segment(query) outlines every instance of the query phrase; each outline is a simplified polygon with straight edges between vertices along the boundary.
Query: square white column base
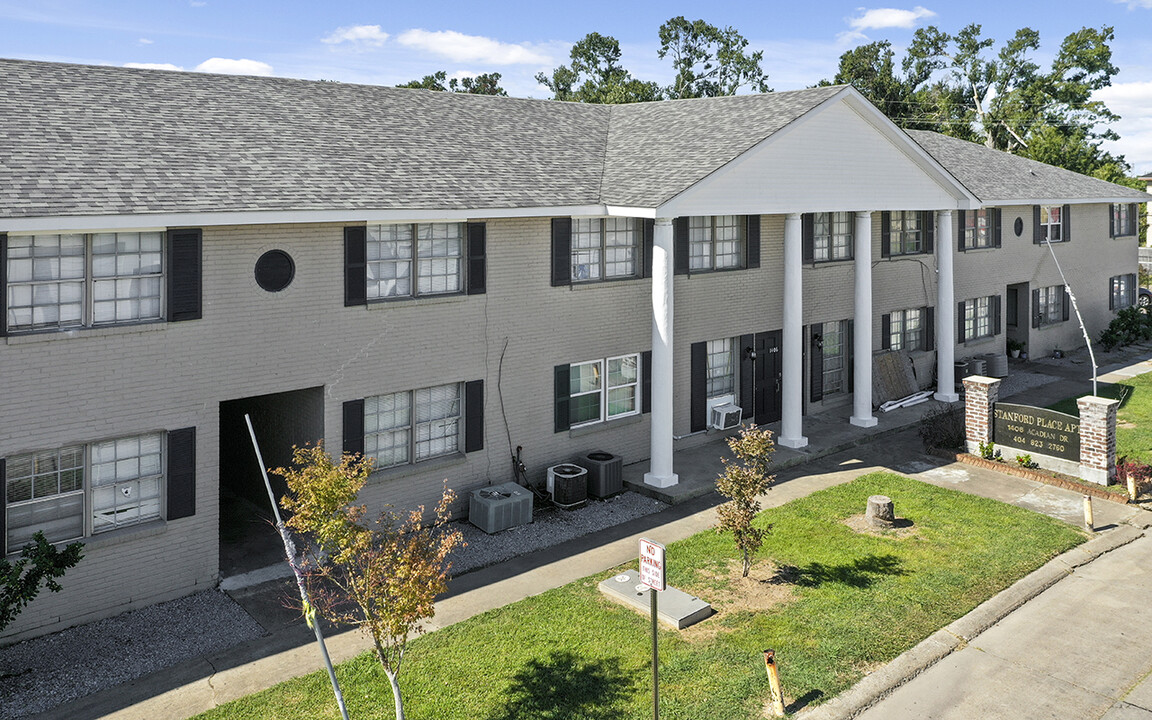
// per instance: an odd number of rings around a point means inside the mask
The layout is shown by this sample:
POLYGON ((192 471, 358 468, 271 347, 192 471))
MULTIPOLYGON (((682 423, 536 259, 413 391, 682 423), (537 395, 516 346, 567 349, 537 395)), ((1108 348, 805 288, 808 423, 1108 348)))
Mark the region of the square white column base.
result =
POLYGON ((850 423, 854 426, 865 428, 874 427, 878 424, 878 420, 875 416, 861 417, 856 417, 854 416, 850 418, 850 423))
POLYGON ((644 474, 644 483, 653 487, 664 488, 676 485, 678 484, 678 475, 674 473, 669 476, 657 476, 650 472, 644 474))
POLYGON ((781 437, 776 441, 782 446, 795 449, 806 447, 808 444, 808 439, 802 436, 797 438, 789 438, 781 437))
POLYGON ((950 393, 942 392, 936 392, 933 396, 933 398, 939 401, 951 403, 959 401, 959 394, 954 392, 950 393))

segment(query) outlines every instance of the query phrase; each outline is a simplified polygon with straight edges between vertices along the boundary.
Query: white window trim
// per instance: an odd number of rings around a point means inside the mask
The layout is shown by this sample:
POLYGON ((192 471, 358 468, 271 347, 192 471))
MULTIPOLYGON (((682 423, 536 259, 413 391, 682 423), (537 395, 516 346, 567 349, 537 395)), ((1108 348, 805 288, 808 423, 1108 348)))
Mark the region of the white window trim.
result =
POLYGON ((1067 241, 1062 232, 1063 217, 1064 211, 1062 205, 1042 205, 1040 208, 1041 225, 1044 242, 1053 243, 1059 243, 1067 241), (1052 220, 1054 208, 1057 211, 1059 219, 1054 222, 1052 220), (1061 236, 1057 239, 1052 239, 1054 227, 1056 234, 1061 236))
MULTIPOLYGON (((457 382, 419 388, 391 393, 382 393, 366 399, 373 399, 391 396, 406 396, 408 420, 405 425, 373 430, 365 430, 365 442, 367 443, 369 436, 376 437, 392 432, 403 431, 407 433, 406 460, 385 465, 381 463, 375 451, 371 452, 366 450, 365 454, 377 459, 373 470, 384 470, 392 468, 409 466, 460 453, 463 442, 465 416, 463 383, 457 382), (417 421, 417 411, 416 394, 422 391, 429 391, 454 385, 456 389, 457 413, 451 417, 456 423, 457 428, 455 446, 453 450, 418 458, 417 450, 418 442, 418 428, 431 423, 442 422, 450 418, 440 418, 422 423, 417 421)), ((364 410, 364 420, 367 426, 369 419, 367 403, 364 410)))
POLYGON ((924 325, 924 307, 893 310, 889 316, 889 349, 894 350, 912 351, 921 349, 924 341, 923 334, 925 330, 924 325), (917 333, 919 341, 914 343, 910 341, 908 325, 909 314, 915 314, 917 321, 917 333))
POLYGON ((1138 234, 1138 217, 1139 213, 1131 213, 1132 208, 1130 204, 1126 203, 1113 203, 1110 208, 1110 212, 1112 216, 1113 237, 1118 238, 1134 236, 1138 234))
POLYGON ((1038 306, 1035 311, 1039 317, 1038 326, 1042 328, 1056 325, 1064 322, 1063 315, 1063 285, 1053 285, 1039 288, 1039 299, 1038 306))
POLYGON ((642 366, 640 353, 631 353, 600 359, 570 363, 570 368, 587 365, 596 366, 600 383, 595 389, 576 393, 570 392, 569 402, 578 397, 598 395, 598 418, 570 424, 570 429, 590 426, 640 414, 642 398, 640 398, 642 366), (608 367, 613 360, 626 360, 630 358, 634 359, 636 370, 636 379, 632 382, 615 385, 610 385, 608 367), (609 397, 610 390, 633 387, 634 408, 630 411, 609 415, 609 397))
POLYGON ((1129 281, 1133 279, 1131 274, 1123 274, 1110 278, 1110 288, 1111 304, 1114 312, 1127 308, 1135 306, 1137 291, 1134 283, 1129 281))
POLYGON ((889 217, 889 256, 900 256, 925 254, 924 246, 925 232, 919 211, 892 211, 889 217), (917 229, 906 229, 907 219, 912 218, 914 223, 921 226, 917 229), (899 217, 899 231, 895 226, 897 214, 899 217), (911 244, 915 249, 906 249, 911 244))
POLYGON ((711 344, 717 342, 725 342, 729 345, 726 353, 728 357, 728 363, 731 371, 722 377, 732 377, 732 389, 714 393, 710 389, 705 391, 709 400, 730 396, 735 396, 739 386, 739 366, 736 351, 738 344, 738 338, 719 338, 707 342, 706 349, 706 388, 710 388, 713 384, 713 371, 712 358, 717 354, 711 351, 711 344))
POLYGON ((826 263, 848 261, 854 259, 854 213, 848 212, 818 212, 813 214, 813 243, 812 250, 814 263, 826 263), (817 230, 820 224, 821 216, 825 216, 828 232, 823 234, 817 230), (836 232, 837 222, 844 220, 847 225, 847 231, 842 233, 836 232), (839 255, 837 251, 837 238, 846 239, 846 244, 841 242, 839 255), (826 253, 826 257, 821 257, 822 247, 826 253))
POLYGON ((983 296, 966 300, 965 315, 964 319, 965 325, 965 342, 993 337, 994 335, 992 296, 983 296), (987 325, 987 332, 979 332, 981 318, 985 320, 987 325), (982 301, 985 301, 985 314, 976 313, 982 301))
POLYGON ((381 231, 387 227, 408 226, 411 230, 411 255, 406 258, 368 260, 367 265, 409 262, 409 272, 410 292, 405 294, 383 295, 373 296, 372 289, 380 280, 374 280, 369 272, 366 281, 369 302, 387 302, 460 295, 467 292, 466 276, 467 254, 467 223, 461 222, 450 221, 444 222, 388 223, 377 223, 367 226, 367 244, 369 248, 375 243, 380 243, 384 241, 372 239, 373 230, 381 231), (451 225, 459 228, 459 251, 458 255, 423 257, 419 254, 420 229, 432 225, 451 225), (421 278, 425 276, 419 270, 421 260, 433 260, 454 257, 457 263, 456 282, 457 286, 456 290, 421 292, 419 288, 421 278))
POLYGON ((689 272, 693 274, 708 272, 720 272, 745 269, 747 265, 747 217, 740 215, 713 215, 709 216, 689 216, 688 221, 688 258, 689 272), (736 261, 734 265, 727 265, 723 267, 717 267, 717 218, 734 218, 737 234, 736 241, 736 261), (692 219, 707 219, 707 240, 692 242, 692 219), (704 255, 693 255, 691 250, 694 245, 708 247, 708 265, 703 267, 696 267, 692 265, 694 258, 705 257, 704 255))
POLYGON ((991 217, 993 214, 989 208, 979 208, 965 212, 965 227, 961 228, 963 236, 963 246, 965 250, 972 249, 988 249, 994 247, 994 230, 991 217), (980 225, 980 220, 984 220, 984 226, 980 225), (984 234, 982 239, 980 235, 981 229, 984 234))
POLYGON ((586 218, 573 217, 572 238, 570 245, 570 276, 574 284, 606 282, 639 278, 642 273, 643 261, 641 256, 644 232, 642 220, 638 218, 612 218, 608 217, 586 218), (610 248, 630 248, 632 252, 632 272, 625 274, 608 274, 609 261, 608 256, 610 248), (627 231, 631 236, 633 242, 629 245, 608 245, 608 230, 606 226, 608 220, 626 220, 631 226, 627 231), (599 244, 597 248, 581 248, 576 246, 575 238, 578 233, 577 226, 580 221, 595 221, 597 228, 595 232, 599 237, 599 244), (577 263, 577 255, 591 250, 599 253, 599 260, 595 264, 598 269, 595 277, 590 272, 584 273, 579 269, 594 263, 577 263))
POLYGON ((825 396, 842 394, 847 392, 847 374, 848 370, 847 361, 847 321, 840 320, 820 324, 822 357, 823 361, 821 369, 822 377, 822 395, 825 396), (826 340, 828 335, 827 328, 830 324, 835 326, 835 332, 839 338, 836 347, 840 350, 836 353, 828 353, 829 344, 826 340), (839 372, 839 385, 830 390, 829 376, 839 372), (829 363, 834 360, 839 362, 839 367, 829 368, 829 363))

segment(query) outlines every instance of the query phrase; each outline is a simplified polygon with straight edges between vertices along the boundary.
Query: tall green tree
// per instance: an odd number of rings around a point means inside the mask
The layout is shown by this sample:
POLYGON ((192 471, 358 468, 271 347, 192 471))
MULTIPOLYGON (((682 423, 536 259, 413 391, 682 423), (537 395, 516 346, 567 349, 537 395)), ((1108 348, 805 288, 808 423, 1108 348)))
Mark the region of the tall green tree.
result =
POLYGON ((396 86, 402 88, 423 89, 495 96, 505 96, 509 95, 499 84, 501 73, 485 73, 471 77, 467 76, 460 79, 454 78, 448 79, 446 71, 441 70, 417 80, 412 81, 396 86))
POLYGON ((575 44, 570 53, 570 64, 556 67, 551 74, 539 73, 534 78, 551 91, 555 100, 605 104, 617 104, 652 101, 660 99, 660 89, 657 83, 638 80, 620 65, 621 52, 618 41, 612 37, 593 32, 575 44))
POLYGON ((689 22, 684 16, 677 16, 664 23, 659 30, 661 45, 658 55, 660 59, 671 56, 676 75, 674 83, 664 91, 668 98, 690 98, 735 95, 740 88, 747 87, 756 92, 770 92, 766 75, 761 66, 763 51, 746 53, 748 42, 737 30, 730 26, 721 29, 700 19, 689 22))
POLYGON ((19 558, 12 563, 0 556, 0 632, 9 625, 15 618, 39 593, 42 584, 52 592, 61 592, 62 586, 56 581, 70 568, 76 565, 83 557, 83 543, 72 543, 60 550, 47 541, 42 531, 38 531, 33 535, 32 542, 22 548, 19 558))

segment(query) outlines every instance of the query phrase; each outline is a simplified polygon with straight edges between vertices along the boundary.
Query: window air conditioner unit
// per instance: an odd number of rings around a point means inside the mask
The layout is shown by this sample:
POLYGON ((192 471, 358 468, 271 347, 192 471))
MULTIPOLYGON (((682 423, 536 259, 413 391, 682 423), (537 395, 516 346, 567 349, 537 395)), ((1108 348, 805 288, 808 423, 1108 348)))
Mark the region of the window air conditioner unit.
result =
POLYGON ((721 430, 730 430, 740 425, 742 417, 742 408, 732 403, 727 403, 711 407, 711 412, 709 426, 714 429, 721 430))
POLYGON ((588 469, 572 464, 561 464, 547 468, 546 488, 556 505, 566 509, 574 508, 586 503, 588 494, 588 469))

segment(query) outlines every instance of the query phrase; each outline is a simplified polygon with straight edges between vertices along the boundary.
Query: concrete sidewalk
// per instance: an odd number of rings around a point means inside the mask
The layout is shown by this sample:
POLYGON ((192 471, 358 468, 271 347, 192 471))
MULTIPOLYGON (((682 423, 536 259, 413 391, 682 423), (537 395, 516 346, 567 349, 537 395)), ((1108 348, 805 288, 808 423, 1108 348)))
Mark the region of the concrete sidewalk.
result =
MULTIPOLYGON (((229 594, 266 627, 268 635, 210 657, 203 657, 60 706, 41 717, 51 718, 183 718, 322 667, 311 633, 288 606, 294 590, 288 582, 273 582, 229 594)), ((882 415, 880 425, 869 432, 849 425, 844 418, 805 419, 811 446, 800 451, 780 449, 777 455, 777 484, 764 500, 773 507, 875 470, 889 469, 929 482, 1009 502, 1080 525, 1082 501, 1079 494, 961 464, 949 464, 924 456, 914 428, 931 403, 882 415)), ((666 511, 455 578, 449 596, 438 603, 436 617, 428 629, 442 627, 635 559, 638 538, 643 535, 671 543, 713 526, 717 495, 697 492, 701 484, 710 484, 720 468, 718 458, 723 447, 718 441, 676 453, 676 462, 683 484, 697 486, 681 503, 666 511)), ((1098 501, 1095 520, 1106 536, 1127 533, 1147 515, 1136 507, 1098 501)), ((328 649, 337 663, 369 649, 361 632, 353 631, 329 635, 328 649)), ((1085 369, 1070 362, 1053 366, 1047 373, 1062 378, 1050 391, 1061 398, 1082 390, 1085 369)), ((1133 373, 1149 362, 1147 348, 1116 365, 1133 373)), ((1047 403, 1037 387, 1022 401, 1039 405, 1047 403)), ((1028 372, 1047 371, 1040 363, 1029 363, 1028 372)))

